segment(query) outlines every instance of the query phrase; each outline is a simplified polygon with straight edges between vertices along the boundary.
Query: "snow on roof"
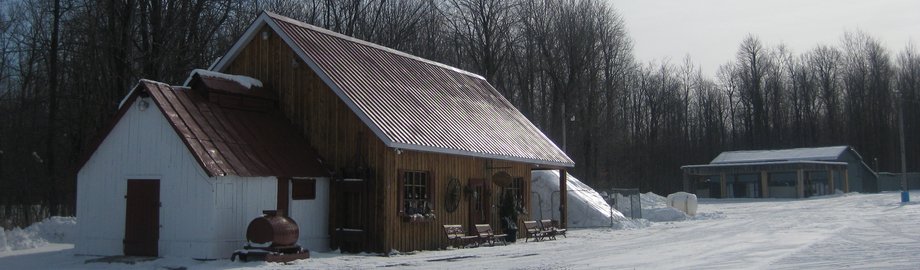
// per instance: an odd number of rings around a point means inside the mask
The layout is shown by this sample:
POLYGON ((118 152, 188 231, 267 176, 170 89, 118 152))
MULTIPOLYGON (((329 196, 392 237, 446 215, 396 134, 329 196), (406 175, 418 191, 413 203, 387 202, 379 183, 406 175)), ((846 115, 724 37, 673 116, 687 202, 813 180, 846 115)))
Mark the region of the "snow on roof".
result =
POLYGON ((711 164, 744 163, 755 163, 785 161, 800 161, 804 160, 825 161, 837 160, 843 152, 844 152, 850 147, 846 146, 832 146, 830 147, 806 148, 785 149, 775 150, 757 150, 731 151, 723 152, 709 163, 711 164))
POLYGON ((794 164, 809 164, 832 165, 847 165, 847 162, 823 161, 796 160, 787 161, 786 160, 779 161, 750 162, 721 163, 716 163, 697 165, 689 165, 681 166, 682 169, 687 168, 695 168, 718 167, 746 166, 771 165, 794 164))
POLYGON ((201 69, 195 69, 190 73, 189 78, 190 78, 197 74, 201 76, 216 78, 232 81, 237 83, 246 88, 263 87, 263 85, 261 81, 257 79, 247 76, 227 74, 218 72, 201 69))

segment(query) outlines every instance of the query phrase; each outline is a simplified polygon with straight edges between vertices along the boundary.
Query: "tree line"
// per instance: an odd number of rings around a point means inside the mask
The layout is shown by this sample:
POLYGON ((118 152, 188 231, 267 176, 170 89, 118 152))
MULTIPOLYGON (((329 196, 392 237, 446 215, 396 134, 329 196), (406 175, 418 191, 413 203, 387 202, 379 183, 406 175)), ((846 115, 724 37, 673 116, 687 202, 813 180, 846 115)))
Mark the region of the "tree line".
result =
MULTIPOLYGON (((909 161, 920 159, 920 118, 920 57, 910 44, 901 52, 890 52, 868 33, 844 33, 839 44, 820 45, 805 52, 794 52, 783 45, 769 46, 752 34, 740 42, 735 59, 721 66, 714 76, 704 75, 691 58, 645 62, 635 59, 625 21, 608 2, 600 0, 348 0, 263 1, 203 0, 181 1, 153 0, 10 0, 0 8, 0 176, 0 218, 73 214, 77 165, 92 140, 111 119, 130 87, 141 77, 180 85, 192 69, 207 67, 222 55, 264 9, 341 33, 481 74, 577 162, 572 172, 596 188, 635 187, 666 194, 680 188, 680 165, 706 163, 721 151, 739 149, 761 149, 846 144, 855 146, 873 167, 891 171, 899 164, 897 137, 897 109, 903 99, 909 161), (43 205, 39 212, 23 205, 43 205)), ((920 164, 908 165, 914 171, 920 164)))

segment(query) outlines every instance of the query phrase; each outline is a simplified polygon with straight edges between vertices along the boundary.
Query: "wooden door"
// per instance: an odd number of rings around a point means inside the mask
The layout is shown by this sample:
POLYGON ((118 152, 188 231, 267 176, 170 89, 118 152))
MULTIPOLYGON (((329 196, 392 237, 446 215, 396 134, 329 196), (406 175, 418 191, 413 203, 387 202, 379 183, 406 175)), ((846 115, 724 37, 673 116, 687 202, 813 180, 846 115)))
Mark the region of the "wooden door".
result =
POLYGON ((370 209, 368 194, 368 181, 364 179, 339 179, 334 182, 333 187, 336 201, 331 207, 334 224, 333 245, 343 252, 348 252, 353 253, 367 250, 368 222, 368 217, 370 209))
POLYGON ((134 256, 147 256, 154 257, 158 256, 159 216, 160 201, 159 188, 159 180, 133 180, 128 180, 126 200, 125 227, 125 236, 123 242, 125 255, 134 256))
POLYGON ((468 227, 471 231, 475 224, 483 224, 490 223, 491 209, 491 193, 489 180, 483 179, 477 179, 469 179, 468 186, 474 193, 470 195, 469 206, 469 222, 468 227))

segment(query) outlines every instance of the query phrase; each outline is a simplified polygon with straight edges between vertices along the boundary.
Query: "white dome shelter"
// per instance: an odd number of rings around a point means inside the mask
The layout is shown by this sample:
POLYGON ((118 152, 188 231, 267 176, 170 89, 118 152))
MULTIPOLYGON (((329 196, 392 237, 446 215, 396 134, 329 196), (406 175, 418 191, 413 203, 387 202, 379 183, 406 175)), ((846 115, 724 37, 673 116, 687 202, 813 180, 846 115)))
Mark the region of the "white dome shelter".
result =
MULTIPOLYGON (((606 227, 627 220, 619 211, 610 208, 601 195, 591 187, 583 183, 569 173, 567 177, 567 197, 568 219, 567 226, 572 228, 583 227, 606 227)), ((534 170, 531 174, 532 189, 531 200, 531 217, 538 220, 543 219, 551 219, 556 220, 560 219, 559 206, 559 181, 560 175, 558 170, 534 170)))

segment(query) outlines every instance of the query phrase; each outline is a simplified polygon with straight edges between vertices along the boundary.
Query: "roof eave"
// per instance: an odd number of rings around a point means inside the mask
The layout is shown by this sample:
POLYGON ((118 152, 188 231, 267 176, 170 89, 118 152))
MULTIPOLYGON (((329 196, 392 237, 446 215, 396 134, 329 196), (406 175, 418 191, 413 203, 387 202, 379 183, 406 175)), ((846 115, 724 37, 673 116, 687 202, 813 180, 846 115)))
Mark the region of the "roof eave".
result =
POLYGON ((411 144, 397 143, 393 143, 392 148, 425 152, 439 153, 455 155, 476 157, 502 160, 525 163, 543 166, 572 168, 575 164, 571 161, 552 161, 519 157, 500 155, 488 153, 481 153, 455 149, 442 148, 438 147, 422 146, 411 144))

